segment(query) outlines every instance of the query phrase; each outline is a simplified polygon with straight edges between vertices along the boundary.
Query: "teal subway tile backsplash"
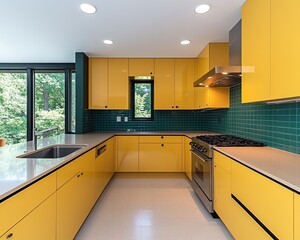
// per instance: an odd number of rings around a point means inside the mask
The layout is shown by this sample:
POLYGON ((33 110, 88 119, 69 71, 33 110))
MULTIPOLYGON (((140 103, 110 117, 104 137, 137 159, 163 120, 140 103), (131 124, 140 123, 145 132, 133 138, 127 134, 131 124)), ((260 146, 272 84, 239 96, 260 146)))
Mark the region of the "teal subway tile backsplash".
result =
POLYGON ((206 130, 227 134, 231 134, 263 142, 268 145, 274 147, 284 150, 300 154, 300 147, 299 143, 300 139, 299 130, 300 124, 300 104, 296 103, 269 105, 262 103, 241 104, 241 86, 239 85, 231 88, 231 107, 227 110, 218 110, 207 112, 201 117, 204 118, 204 125, 206 130))
POLYGON ((93 117, 96 124, 94 129, 97 131, 125 131, 129 130, 142 131, 200 131, 204 129, 201 120, 201 112, 197 111, 154 111, 154 121, 132 121, 132 113, 130 110, 122 111, 105 110, 99 111, 93 111, 93 117), (121 122, 116 122, 117 116, 120 116, 122 120, 121 122), (124 117, 128 117, 128 122, 124 122, 124 117))
POLYGON ((154 111, 154 121, 132 121, 132 113, 130 110, 124 111, 100 110, 84 111, 84 123, 86 130, 95 131, 125 131, 129 130, 142 131, 209 131, 226 134, 230 134, 255 140, 260 141, 270 146, 295 153, 300 154, 300 103, 295 103, 272 105, 261 103, 241 104, 241 85, 231 87, 230 100, 230 108, 205 111, 193 110, 195 111, 154 111), (116 116, 121 116, 123 122, 116 122, 116 116), (128 122, 124 122, 124 117, 128 117, 128 122))

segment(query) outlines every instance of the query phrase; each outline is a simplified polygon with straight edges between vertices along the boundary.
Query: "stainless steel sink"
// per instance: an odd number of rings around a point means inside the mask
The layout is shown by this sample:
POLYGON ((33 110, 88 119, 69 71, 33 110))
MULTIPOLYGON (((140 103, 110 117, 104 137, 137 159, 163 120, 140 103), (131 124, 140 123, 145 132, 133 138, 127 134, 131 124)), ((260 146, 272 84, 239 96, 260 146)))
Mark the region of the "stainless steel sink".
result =
POLYGON ((63 144, 61 145, 54 145, 44 148, 37 150, 33 152, 27 153, 16 157, 20 158, 59 158, 64 157, 76 151, 81 149, 87 145, 67 145, 63 144))

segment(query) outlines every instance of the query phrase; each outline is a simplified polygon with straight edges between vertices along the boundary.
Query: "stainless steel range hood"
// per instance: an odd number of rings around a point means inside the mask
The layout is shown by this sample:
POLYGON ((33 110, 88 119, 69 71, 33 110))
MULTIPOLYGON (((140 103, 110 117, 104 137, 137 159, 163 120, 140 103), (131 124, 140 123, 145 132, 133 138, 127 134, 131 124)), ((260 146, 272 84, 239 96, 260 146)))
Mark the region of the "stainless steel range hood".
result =
POLYGON ((194 82, 194 87, 227 87, 235 85, 241 83, 241 72, 253 72, 254 67, 242 67, 241 64, 241 20, 229 31, 229 66, 217 66, 211 69, 211 70, 194 82))

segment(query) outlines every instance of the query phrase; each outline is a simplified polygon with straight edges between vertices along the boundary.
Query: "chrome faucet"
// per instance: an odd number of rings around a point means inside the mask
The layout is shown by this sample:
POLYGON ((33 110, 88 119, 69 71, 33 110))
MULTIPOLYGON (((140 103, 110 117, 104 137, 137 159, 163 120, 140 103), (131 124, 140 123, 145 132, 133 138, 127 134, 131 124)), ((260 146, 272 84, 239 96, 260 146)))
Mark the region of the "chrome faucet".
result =
POLYGON ((55 130, 58 130, 58 127, 51 127, 53 128, 49 128, 44 130, 39 131, 38 132, 35 128, 34 133, 33 141, 34 145, 34 150, 37 150, 37 137, 39 136, 43 136, 43 137, 48 133, 55 130))

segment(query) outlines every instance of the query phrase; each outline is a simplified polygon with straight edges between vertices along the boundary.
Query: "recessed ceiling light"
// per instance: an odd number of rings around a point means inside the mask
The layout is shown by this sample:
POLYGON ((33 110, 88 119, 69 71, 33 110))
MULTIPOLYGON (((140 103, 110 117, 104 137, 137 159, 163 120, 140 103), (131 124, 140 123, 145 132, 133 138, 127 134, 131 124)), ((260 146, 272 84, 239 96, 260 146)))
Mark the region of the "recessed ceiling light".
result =
POLYGON ((203 4, 199 5, 199 6, 195 8, 195 12, 198 13, 205 13, 209 11, 210 9, 210 5, 206 4, 203 4))
POLYGON ((182 45, 186 45, 190 44, 190 41, 188 40, 183 40, 179 43, 182 45))
POLYGON ((96 12, 96 8, 92 5, 90 4, 84 3, 80 5, 81 12, 82 11, 85 13, 92 14, 96 12))
POLYGON ((104 43, 108 45, 112 45, 114 42, 111 40, 106 39, 108 40, 103 40, 103 44, 104 43))

